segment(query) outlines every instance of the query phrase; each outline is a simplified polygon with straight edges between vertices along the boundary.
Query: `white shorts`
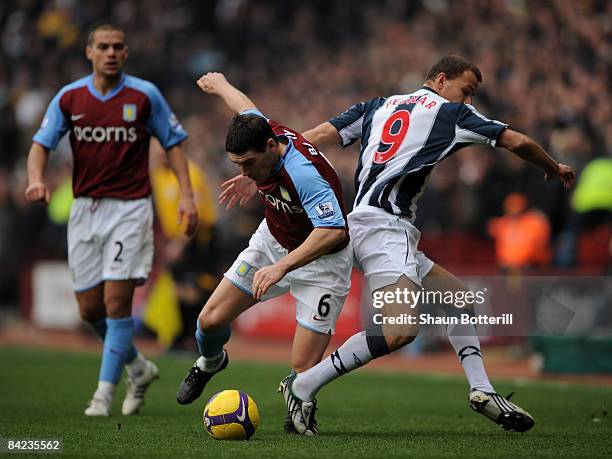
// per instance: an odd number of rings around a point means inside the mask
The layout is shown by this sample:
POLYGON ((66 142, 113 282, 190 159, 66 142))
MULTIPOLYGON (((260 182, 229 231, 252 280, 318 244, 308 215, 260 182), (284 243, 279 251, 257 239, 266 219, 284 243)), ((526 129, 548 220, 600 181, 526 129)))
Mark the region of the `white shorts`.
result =
POLYGON ((154 248, 153 231, 153 213, 152 202, 150 197, 136 200, 98 199, 79 197, 73 202, 68 228, 68 262, 73 275, 74 290, 78 292, 88 290, 104 281, 133 279, 141 283, 147 278, 152 266, 154 248))
POLYGON ((420 286, 423 278, 427 275, 435 263, 417 249, 420 238, 420 232, 408 219, 393 215, 382 209, 370 206, 360 207, 348 215, 349 230, 353 247, 355 267, 364 273, 371 292, 396 283, 402 275, 407 277, 420 286))
MULTIPOLYGON (((350 287, 350 278, 352 267, 352 253, 350 243, 346 248, 336 253, 323 256, 291 272, 268 290, 262 301, 277 297, 288 292, 296 299, 296 320, 298 324, 309 330, 324 334, 332 333, 350 287)), ((237 287, 252 296, 252 284, 255 272, 260 268, 274 264, 288 253, 288 250, 281 246, 269 231, 266 221, 264 219, 249 241, 249 246, 241 252, 229 270, 225 273, 225 277, 237 287)))

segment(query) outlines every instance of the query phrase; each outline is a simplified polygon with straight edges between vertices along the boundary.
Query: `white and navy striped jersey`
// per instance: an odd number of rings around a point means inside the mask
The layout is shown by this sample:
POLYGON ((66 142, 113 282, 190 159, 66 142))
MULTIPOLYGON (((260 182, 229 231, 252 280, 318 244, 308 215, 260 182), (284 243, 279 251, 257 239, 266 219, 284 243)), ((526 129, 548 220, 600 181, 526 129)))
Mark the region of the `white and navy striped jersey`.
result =
POLYGON ((385 209, 389 213, 404 216, 414 222, 417 200, 432 169, 438 162, 460 149, 471 144, 488 144, 494 146, 501 133, 508 125, 485 118, 470 105, 450 102, 429 88, 424 87, 411 94, 376 98, 354 105, 329 121, 338 131, 342 139, 341 146, 345 147, 361 139, 361 150, 355 177, 356 198, 353 209, 368 205, 385 209))

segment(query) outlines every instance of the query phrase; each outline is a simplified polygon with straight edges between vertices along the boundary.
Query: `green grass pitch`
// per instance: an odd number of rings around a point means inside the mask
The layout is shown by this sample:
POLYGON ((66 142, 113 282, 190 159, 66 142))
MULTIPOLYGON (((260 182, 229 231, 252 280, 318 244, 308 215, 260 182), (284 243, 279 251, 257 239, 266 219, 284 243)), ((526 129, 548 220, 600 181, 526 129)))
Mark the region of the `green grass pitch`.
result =
POLYGON ((229 368, 211 381, 201 400, 189 406, 179 406, 175 400, 176 388, 194 360, 167 356, 157 359, 162 378, 150 388, 145 406, 139 416, 125 417, 119 414, 125 387, 123 382, 117 392, 111 418, 87 418, 82 412, 96 385, 99 357, 89 353, 66 353, 0 348, 0 437, 62 437, 65 457, 97 456, 205 458, 272 457, 514 457, 612 457, 612 419, 602 413, 612 405, 612 388, 532 382, 497 381, 497 389, 502 393, 517 391, 516 400, 536 417, 536 427, 526 434, 507 433, 468 408, 465 380, 461 377, 450 377, 381 373, 363 370, 347 376, 323 389, 319 397, 318 419, 321 435, 316 439, 283 434, 284 403, 276 390, 278 382, 288 371, 287 366, 246 362, 230 362, 229 368), (204 402, 217 390, 238 388, 250 394, 258 404, 263 422, 251 441, 220 442, 210 438, 204 430, 201 418, 204 402))

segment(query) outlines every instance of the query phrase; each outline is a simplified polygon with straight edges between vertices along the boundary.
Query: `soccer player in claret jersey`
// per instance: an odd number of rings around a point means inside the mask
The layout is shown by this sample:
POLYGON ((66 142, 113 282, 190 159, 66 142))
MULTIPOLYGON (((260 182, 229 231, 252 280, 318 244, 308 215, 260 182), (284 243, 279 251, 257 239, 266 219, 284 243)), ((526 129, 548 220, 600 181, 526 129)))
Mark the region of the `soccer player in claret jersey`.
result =
POLYGON ((98 386, 84 414, 91 416, 109 416, 116 387, 125 365, 128 373, 128 386, 121 410, 124 415, 136 414, 144 402, 144 394, 150 384, 158 378, 158 368, 138 352, 133 343, 132 298, 135 286, 145 282, 151 268, 153 256, 153 212, 148 170, 150 136, 155 135, 167 152, 169 162, 177 177, 181 192, 179 219, 186 220, 185 234, 192 235, 197 227, 197 216, 184 152, 181 146, 187 135, 159 91, 152 83, 124 74, 123 69, 128 53, 123 31, 112 25, 101 25, 91 31, 86 49, 86 57, 92 62, 93 73, 62 88, 50 103, 39 131, 35 134, 28 158, 28 186, 25 192, 28 201, 48 202, 50 193, 45 183, 44 174, 50 150, 55 149, 61 137, 69 131, 74 160, 73 179, 74 201, 68 226, 68 257, 81 318, 90 324, 104 343, 98 386))
MULTIPOLYGON (((263 116, 248 97, 234 87, 219 73, 209 73, 197 81, 203 91, 221 97, 231 110, 238 114, 231 120, 225 144, 230 160, 240 167, 242 174, 254 182, 257 194, 265 207, 265 217, 244 251, 240 253, 200 313, 197 326, 196 338, 201 355, 180 385, 177 395, 178 403, 189 404, 199 397, 210 378, 228 365, 228 357, 223 347, 230 337, 230 322, 259 301, 279 296, 289 291, 296 300, 296 328, 291 362, 295 371, 302 371, 319 362, 328 344, 340 311, 350 287, 352 260, 340 182, 333 168, 316 148, 298 133, 263 116)), ((316 433, 314 418, 310 417, 309 436, 316 433)))
MULTIPOLYGON (((434 263, 417 249, 421 233, 413 226, 417 200, 432 169, 438 162, 462 148, 472 144, 487 144, 506 148, 523 159, 541 167, 547 181, 558 176, 567 188, 576 180, 570 167, 556 162, 530 137, 508 128, 506 124, 485 118, 470 105, 482 77, 479 69, 462 56, 447 56, 438 61, 428 72, 424 85, 414 93, 375 98, 355 105, 339 115, 304 133, 304 137, 320 146, 337 143, 345 147, 359 140, 361 147, 355 179, 356 193, 354 209, 348 217, 356 265, 363 271, 372 292, 380 293, 422 289, 429 291, 463 291, 467 289, 458 278, 434 263)), ((311 414, 310 404, 320 388, 338 377, 408 344, 418 334, 418 319, 414 325, 375 325, 353 336, 321 363, 304 372, 290 376, 280 383, 296 428, 300 432, 306 432, 311 414), (301 413, 293 408, 303 402, 305 407, 301 413)), ((523 409, 496 393, 485 371, 478 337, 473 324, 447 327, 448 337, 462 364, 470 387, 468 398, 471 407, 507 430, 526 432, 534 425, 533 417, 523 409)), ((224 195, 232 204, 238 200, 243 204, 253 193, 253 186, 240 176, 224 183, 224 195)), ((405 314, 416 317, 420 307, 411 308, 398 302, 390 301, 381 308, 384 317, 396 317, 405 314)), ((458 308, 447 308, 447 314, 457 314, 458 308)), ((467 305, 462 312, 470 312, 472 305, 467 305)))

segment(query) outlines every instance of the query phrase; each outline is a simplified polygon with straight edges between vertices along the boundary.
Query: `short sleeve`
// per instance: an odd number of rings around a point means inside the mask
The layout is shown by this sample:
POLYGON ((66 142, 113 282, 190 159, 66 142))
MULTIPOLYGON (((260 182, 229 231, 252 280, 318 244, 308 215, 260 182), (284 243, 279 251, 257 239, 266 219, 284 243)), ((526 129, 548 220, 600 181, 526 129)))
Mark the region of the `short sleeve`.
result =
POLYGON ((150 100, 152 108, 148 125, 152 133, 160 142, 164 149, 168 149, 178 144, 187 138, 188 134, 178 120, 159 90, 155 85, 151 84, 148 88, 147 94, 150 100))
POLYGON ((365 102, 361 102, 353 105, 340 114, 328 120, 336 129, 340 135, 342 140, 340 144, 341 147, 348 147, 361 138, 362 132, 363 122, 366 115, 370 110, 377 110, 386 98, 378 97, 365 102))
POLYGON ((472 143, 487 144, 495 146, 498 139, 501 134, 508 125, 499 121, 488 119, 478 112, 473 106, 466 104, 457 104, 456 133, 457 139, 459 143, 467 142, 472 143))
POLYGON ((60 91, 52 100, 49 105, 39 128, 33 137, 33 141, 50 150, 54 150, 62 137, 66 134, 70 127, 60 107, 60 101, 64 92, 60 91))
POLYGON ((321 175, 314 165, 310 161, 304 160, 284 166, 291 179, 298 193, 301 203, 314 227, 345 227, 346 223, 340 205, 334 192, 330 185, 321 175))

